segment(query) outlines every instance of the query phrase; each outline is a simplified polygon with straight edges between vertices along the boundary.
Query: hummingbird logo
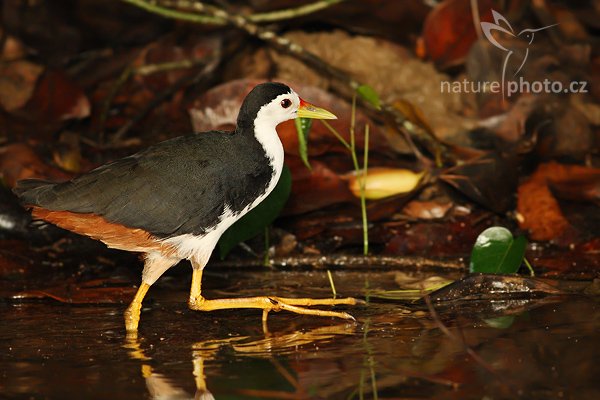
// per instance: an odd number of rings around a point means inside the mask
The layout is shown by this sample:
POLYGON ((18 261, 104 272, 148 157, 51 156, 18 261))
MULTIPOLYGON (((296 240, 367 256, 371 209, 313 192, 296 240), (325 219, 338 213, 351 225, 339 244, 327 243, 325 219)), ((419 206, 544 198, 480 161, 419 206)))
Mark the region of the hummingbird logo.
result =
POLYGON ((492 9, 492 15, 494 19, 494 23, 486 22, 480 22, 481 27, 487 39, 495 46, 506 52, 506 54, 503 65, 502 76, 502 92, 504 98, 504 92, 506 72, 507 66, 509 61, 515 52, 515 50, 509 49, 500 44, 492 34, 492 32, 501 32, 510 36, 521 39, 526 42, 526 49, 522 61, 513 76, 516 76, 522 69, 527 59, 529 51, 529 46, 533 43, 534 39, 535 33, 550 28, 559 24, 554 24, 535 29, 523 29, 517 35, 506 18, 496 11, 492 9))

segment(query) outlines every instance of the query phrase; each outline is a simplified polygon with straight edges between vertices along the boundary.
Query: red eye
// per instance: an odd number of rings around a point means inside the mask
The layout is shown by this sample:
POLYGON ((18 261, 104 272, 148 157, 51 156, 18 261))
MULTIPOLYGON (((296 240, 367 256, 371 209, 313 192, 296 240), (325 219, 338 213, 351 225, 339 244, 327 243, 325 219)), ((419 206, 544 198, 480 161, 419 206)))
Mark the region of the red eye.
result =
POLYGON ((292 104, 291 100, 289 99, 284 99, 281 101, 281 105, 283 108, 287 108, 291 106, 292 104))

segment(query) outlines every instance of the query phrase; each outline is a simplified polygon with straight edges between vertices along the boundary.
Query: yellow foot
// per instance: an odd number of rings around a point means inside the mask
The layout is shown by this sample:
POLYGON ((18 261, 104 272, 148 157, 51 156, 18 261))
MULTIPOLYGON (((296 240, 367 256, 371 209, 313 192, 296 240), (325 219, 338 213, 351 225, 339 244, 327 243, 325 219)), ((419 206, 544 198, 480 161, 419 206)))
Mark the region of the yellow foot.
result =
POLYGON ((324 305, 332 306, 339 305, 356 305, 362 301, 353 298, 331 299, 291 298, 285 298, 273 296, 258 296, 260 297, 239 298, 208 300, 201 297, 189 300, 189 307, 194 310, 205 311, 210 311, 224 309, 254 308, 263 310, 263 321, 265 321, 269 311, 278 311, 285 310, 299 314, 320 316, 327 317, 334 317, 356 321, 353 316, 345 312, 339 312, 305 308, 306 307, 324 305))
POLYGON ((137 332, 138 327, 139 323, 140 317, 141 304, 132 303, 125 311, 124 314, 125 325, 127 333, 137 332))
POLYGON ((140 313, 142 305, 142 301, 146 294, 150 286, 146 283, 142 283, 139 288, 132 302, 124 312, 125 325, 127 333, 129 334, 137 332, 138 327, 140 318, 140 313))

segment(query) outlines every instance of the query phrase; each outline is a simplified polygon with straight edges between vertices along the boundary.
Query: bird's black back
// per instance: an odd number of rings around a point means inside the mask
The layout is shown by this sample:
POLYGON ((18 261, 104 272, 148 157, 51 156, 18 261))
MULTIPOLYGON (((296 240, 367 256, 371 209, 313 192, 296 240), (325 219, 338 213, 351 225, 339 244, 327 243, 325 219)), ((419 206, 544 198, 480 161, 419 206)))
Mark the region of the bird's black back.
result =
POLYGON ((199 235, 217 225, 226 207, 234 213, 238 213, 264 192, 273 176, 273 172, 266 154, 254 136, 249 134, 214 131, 179 137, 158 144, 131 156, 109 163, 70 181, 58 184, 39 181, 23 181, 14 189, 24 204, 39 206, 50 210, 89 213, 103 216, 106 220, 133 228, 141 228, 159 237, 164 238, 189 233, 199 235))

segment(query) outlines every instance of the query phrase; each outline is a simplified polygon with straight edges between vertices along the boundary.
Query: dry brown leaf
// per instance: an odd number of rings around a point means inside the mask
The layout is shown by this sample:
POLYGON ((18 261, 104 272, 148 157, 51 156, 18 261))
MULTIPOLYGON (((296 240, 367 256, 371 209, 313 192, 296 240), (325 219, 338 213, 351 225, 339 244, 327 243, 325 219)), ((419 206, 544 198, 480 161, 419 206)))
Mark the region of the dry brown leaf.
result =
MULTIPOLYGON (((591 177, 593 182, 597 181, 600 172, 596 169, 573 165, 564 165, 554 162, 539 165, 535 173, 526 181, 519 186, 518 193, 518 203, 517 210, 521 216, 520 223, 520 228, 529 230, 531 238, 535 240, 545 241, 555 239, 562 235, 570 225, 562 212, 558 203, 549 186, 554 185, 561 187, 569 186, 569 182, 578 182, 586 177, 591 177)), ((592 198, 598 194, 594 185, 588 194, 592 198)), ((584 192, 581 196, 585 198, 587 185, 579 188, 584 192)))
POLYGON ((72 78, 62 71, 56 70, 47 70, 42 74, 38 80, 33 93, 24 106, 15 111, 23 120, 36 122, 45 126, 53 126, 60 125, 63 121, 73 119, 82 119, 88 117, 91 112, 91 106, 86 94, 72 78))
MULTIPOLYGON (((427 54, 437 65, 443 68, 461 64, 477 37, 476 29, 473 22, 473 12, 471 8, 473 2, 469 0, 445 0, 437 5, 429 14, 424 22, 423 36, 427 54)), ((480 21, 491 21, 491 10, 493 5, 490 0, 481 0, 475 3, 479 9, 480 21)))
POLYGON ((301 160, 297 157, 286 157, 286 163, 292 172, 293 179, 292 188, 292 192, 284 210, 284 214, 299 214, 320 209, 327 206, 347 201, 353 201, 354 197, 348 188, 347 184, 340 176, 330 169, 323 163, 315 160, 311 162, 312 170, 308 170, 301 160))

